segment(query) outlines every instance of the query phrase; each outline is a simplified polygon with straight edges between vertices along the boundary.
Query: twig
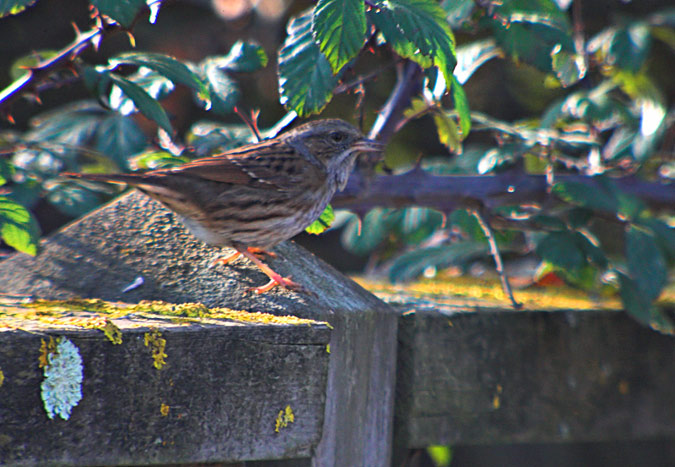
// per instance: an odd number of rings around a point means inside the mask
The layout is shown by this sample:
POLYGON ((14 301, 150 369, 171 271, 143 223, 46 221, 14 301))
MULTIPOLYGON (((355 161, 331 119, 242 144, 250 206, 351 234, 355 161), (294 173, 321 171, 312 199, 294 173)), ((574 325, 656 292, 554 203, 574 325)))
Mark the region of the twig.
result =
POLYGON ((510 284, 504 268, 501 256, 494 233, 491 228, 486 218, 480 213, 478 209, 475 209, 470 211, 477 220, 487 238, 490 248, 491 253, 495 262, 496 270, 500 278, 503 290, 508 297, 514 309, 520 309, 523 305, 516 301, 510 284))

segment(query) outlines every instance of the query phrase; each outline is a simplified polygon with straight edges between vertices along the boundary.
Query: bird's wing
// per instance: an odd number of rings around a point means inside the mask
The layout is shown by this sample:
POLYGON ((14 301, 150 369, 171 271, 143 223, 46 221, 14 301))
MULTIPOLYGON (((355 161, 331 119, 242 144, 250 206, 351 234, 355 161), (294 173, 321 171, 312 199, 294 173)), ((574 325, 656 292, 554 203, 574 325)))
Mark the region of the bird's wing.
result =
POLYGON ((216 156, 195 160, 181 166, 170 169, 161 169, 152 173, 165 175, 169 173, 187 175, 213 181, 241 185, 247 185, 256 187, 283 190, 292 188, 316 170, 302 158, 300 158, 294 148, 276 141, 264 141, 255 145, 233 150, 216 156))

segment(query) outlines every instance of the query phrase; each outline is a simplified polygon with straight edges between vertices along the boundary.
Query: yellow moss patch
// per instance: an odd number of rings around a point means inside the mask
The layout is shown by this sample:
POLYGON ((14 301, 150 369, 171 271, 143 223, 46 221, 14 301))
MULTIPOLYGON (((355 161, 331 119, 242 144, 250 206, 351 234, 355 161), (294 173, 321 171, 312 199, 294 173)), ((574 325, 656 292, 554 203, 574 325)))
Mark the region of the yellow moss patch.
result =
POLYGON ((170 406, 166 404, 162 403, 160 407, 160 411, 161 415, 165 417, 168 416, 170 410, 170 406))
POLYGON ((281 428, 286 428, 289 423, 294 423, 295 416, 290 406, 291 405, 287 405, 285 409, 279 411, 279 413, 276 419, 275 426, 275 432, 279 433, 281 428))
POLYGON ((5 380, 4 374, 0 368, 0 386, 1 388, 4 382, 4 378, 5 380))
POLYGON ((144 342, 145 346, 150 348, 153 360, 153 365, 156 369, 160 370, 166 363, 167 354, 165 353, 166 341, 159 330, 155 329, 152 331, 144 334, 144 342))

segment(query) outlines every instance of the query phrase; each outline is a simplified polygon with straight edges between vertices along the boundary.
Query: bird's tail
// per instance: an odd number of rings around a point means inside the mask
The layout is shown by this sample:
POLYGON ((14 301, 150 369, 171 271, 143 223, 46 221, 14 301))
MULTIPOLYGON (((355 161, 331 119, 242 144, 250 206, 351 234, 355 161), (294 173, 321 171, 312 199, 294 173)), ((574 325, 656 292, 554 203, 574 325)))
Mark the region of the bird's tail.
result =
POLYGON ((112 183, 121 183, 133 185, 137 185, 142 183, 145 181, 143 176, 139 174, 95 174, 73 173, 62 173, 61 176, 69 178, 112 183))

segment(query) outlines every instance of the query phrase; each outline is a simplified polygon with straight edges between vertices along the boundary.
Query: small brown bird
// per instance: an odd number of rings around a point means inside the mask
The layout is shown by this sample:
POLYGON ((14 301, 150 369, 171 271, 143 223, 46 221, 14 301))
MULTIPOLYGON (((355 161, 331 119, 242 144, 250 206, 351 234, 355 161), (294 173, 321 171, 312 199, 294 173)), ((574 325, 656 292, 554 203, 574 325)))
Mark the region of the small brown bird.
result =
POLYGON ((196 160, 175 168, 161 169, 133 174, 89 174, 67 173, 63 176, 97 181, 130 184, 157 200, 176 213, 193 235, 209 245, 232 247, 237 251, 228 257, 217 259, 213 263, 227 263, 241 254, 254 263, 271 279, 266 285, 252 289, 258 293, 263 293, 279 285, 295 291, 305 291, 302 286, 275 272, 259 259, 264 254, 275 256, 267 250, 301 232, 321 214, 336 190, 343 189, 353 168, 357 155, 364 153, 381 153, 384 147, 381 143, 368 139, 355 127, 339 119, 329 119, 309 122, 274 138, 241 147, 215 156, 196 160))

